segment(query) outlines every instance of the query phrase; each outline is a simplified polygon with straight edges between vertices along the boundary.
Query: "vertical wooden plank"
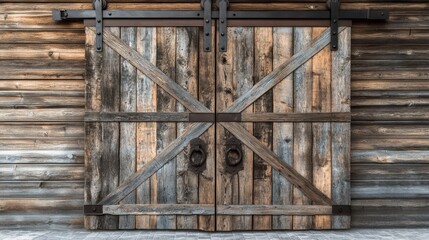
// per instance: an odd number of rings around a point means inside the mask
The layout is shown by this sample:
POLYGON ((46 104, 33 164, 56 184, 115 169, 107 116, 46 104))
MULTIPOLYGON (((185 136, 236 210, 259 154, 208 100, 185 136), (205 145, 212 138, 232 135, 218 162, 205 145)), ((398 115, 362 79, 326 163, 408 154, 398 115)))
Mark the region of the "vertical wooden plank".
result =
MULTIPOLYGON (((312 123, 313 135, 313 182, 316 187, 329 197, 331 196, 331 123, 312 123)), ((313 57, 313 87, 312 106, 313 112, 331 112, 331 55, 330 46, 326 46, 323 50, 313 57)), ((314 216, 313 221, 313 227, 316 229, 331 229, 331 220, 330 216, 314 216)), ((313 28, 313 39, 317 38, 326 28, 313 28)))
MULTIPOLYGON (((137 170, 141 169, 147 163, 153 159, 156 155, 156 150, 157 124, 154 122, 137 123, 137 134, 136 138, 137 146, 137 170)), ((157 108, 157 85, 142 73, 138 70, 137 77, 137 111, 142 112, 156 112, 157 108)), ((143 57, 151 62, 151 63, 156 64, 156 27, 139 27, 137 30, 137 51, 142 54, 143 57)), ((157 187, 156 182, 156 173, 150 179, 144 182, 141 186, 136 189, 137 195, 137 203, 142 204, 148 204, 156 200, 156 191, 157 187)), ((136 229, 156 229, 156 216, 143 216, 136 216, 136 229)))
MULTIPOLYGON (((302 175, 309 180, 312 181, 312 140, 311 123, 294 123, 294 168, 302 175)), ((294 108, 295 112, 311 112, 312 103, 311 99, 312 95, 312 60, 309 60, 294 72, 294 108)), ((311 41, 312 35, 312 28, 308 27, 298 27, 294 29, 294 52, 297 53, 305 49, 306 45, 311 41)), ((293 216, 293 229, 308 229, 312 227, 312 220, 310 216, 293 216)), ((295 187, 293 191, 293 203, 296 205, 310 205, 311 201, 300 191, 295 187)))
MULTIPOLYGON (((216 78, 216 112, 223 112, 227 107, 233 103, 234 99, 233 89, 235 89, 235 85, 233 81, 233 59, 235 55, 235 48, 233 47, 234 43, 232 40, 235 27, 234 28, 228 28, 228 47, 227 52, 220 52, 216 50, 217 71, 216 78)), ((223 127, 216 123, 216 154, 215 158, 216 162, 216 205, 228 205, 233 204, 232 193, 232 186, 231 186, 233 177, 231 173, 227 172, 225 166, 225 147, 226 141, 231 135, 223 127)), ((216 231, 232 231, 232 216, 228 215, 216 215, 216 231)), ((219 34, 217 31, 217 38, 219 38, 219 34)))
MULTIPOLYGON (((91 122, 93 123, 85 123, 85 175, 85 189, 84 194, 85 204, 95 204, 101 200, 101 181, 99 173, 101 170, 101 153, 102 147, 101 142, 102 134, 101 123, 91 122)), ((85 47, 86 63, 86 73, 85 77, 86 87, 86 111, 101 111, 101 101, 100 96, 101 92, 102 66, 102 54, 95 51, 95 34, 86 27, 86 43, 85 47)), ((84 216, 84 224, 86 229, 99 229, 101 225, 101 218, 98 216, 84 216)))
MULTIPOLYGON (((293 123, 273 123, 273 151, 285 162, 293 166, 293 123)), ((273 29, 273 67, 275 68, 279 66, 293 55, 293 28, 285 27, 277 27, 273 29)), ((294 103, 293 100, 293 75, 291 75, 275 86, 273 90, 273 112, 280 113, 293 112, 294 103)), ((272 185, 272 204, 277 205, 292 205, 292 186, 284 177, 280 175, 278 171, 273 170, 272 185)), ((292 216, 273 216, 272 223, 272 229, 292 229, 292 216)))
MULTIPOLYGON (((255 35, 254 70, 254 83, 256 84, 261 79, 273 71, 272 55, 273 43, 272 27, 257 27, 254 29, 255 35)), ((272 202, 272 171, 271 166, 267 164, 255 153, 254 155, 253 170, 253 193, 253 204, 258 205, 270 205, 272 202)), ((273 127, 272 123, 254 123, 254 136, 269 148, 272 148, 272 135, 273 127)), ((254 112, 273 112, 273 92, 271 90, 266 93, 254 103, 254 112)), ((269 230, 272 226, 272 216, 266 215, 268 216, 253 216, 253 230, 269 230)))
MULTIPOLYGON (((100 171, 102 185, 101 196, 105 197, 118 186, 119 176, 119 123, 111 122, 102 123, 102 149, 101 172, 100 171)), ((103 50, 103 60, 101 90, 101 111, 108 112, 112 112, 119 111, 120 105, 120 55, 115 51, 106 45, 103 50)), ((107 215, 102 217, 102 229, 118 229, 118 216, 109 216, 107 215)), ((120 28, 116 27, 106 28, 111 31, 115 36, 120 37, 120 28)))
MULTIPOLYGON (((350 192, 350 123, 332 123, 332 198, 338 205, 351 205, 350 192)), ((337 112, 350 112, 350 106, 351 64, 350 60, 351 52, 351 31, 350 27, 343 30, 339 36, 339 47, 338 51, 332 53, 332 111, 337 112)), ((332 216, 332 229, 346 229, 350 228, 350 216, 332 216)))
MULTIPOLYGON (((194 27, 181 27, 176 30, 177 35, 176 40, 176 82, 190 93, 197 98, 198 84, 198 36, 198 28, 194 27)), ((191 169, 188 169, 189 153, 184 151, 176 156, 177 166, 177 204, 198 204, 198 174, 191 169)), ((192 215, 188 216, 177 216, 177 229, 198 229, 198 219, 196 215, 192 215)), ((190 124, 188 123, 177 123, 177 135, 180 136, 190 124)), ((182 104, 178 103, 176 107, 177 112, 184 112, 188 111, 182 104)))
MULTIPOLYGON (((121 182, 131 175, 136 171, 136 123, 120 123, 120 147, 119 145, 120 171, 119 173, 121 182)), ((121 59, 121 68, 120 75, 121 73, 120 111, 125 112, 136 112, 136 92, 137 88, 136 85, 137 71, 126 59, 121 59)), ((136 48, 136 27, 123 27, 121 30, 121 39, 129 46, 134 49, 136 48)), ((135 216, 119 216, 119 229, 135 229, 135 216)), ((136 204, 136 192, 133 191, 119 203, 121 204, 136 204)))
MULTIPOLYGON (((254 53, 253 49, 254 43, 254 39, 253 28, 247 27, 235 27, 233 28, 228 28, 228 51, 225 53, 218 53, 217 62, 218 69, 217 78, 217 95, 216 106, 217 112, 222 112, 233 103, 233 101, 246 92, 253 86, 253 73, 254 53)), ((225 167, 225 153, 226 141, 233 136, 222 127, 218 125, 216 139, 217 143, 217 153, 216 201, 217 205, 242 204, 252 204, 253 200, 253 152, 243 145, 243 168, 237 173, 229 173, 225 167)), ((239 216, 217 215, 217 230, 221 231, 240 230, 248 230, 252 229, 252 216, 239 216)), ((246 129, 253 133, 253 127, 251 123, 245 123, 246 129)), ((245 112, 253 112, 253 106, 250 106, 245 112)))
MULTIPOLYGON (((234 97, 234 100, 250 90, 253 86, 254 60, 254 27, 244 27, 242 28, 234 28, 232 36, 227 38, 229 42, 231 38, 232 43, 227 46, 235 48, 232 61, 233 67, 233 86, 232 93, 234 97)), ((253 204, 253 152, 243 144, 243 170, 239 171, 232 182, 233 204, 248 205, 253 204)), ((252 216, 233 216, 233 230, 252 230, 252 216)), ((243 124, 248 131, 252 133, 254 124, 250 123, 243 124)), ((253 106, 250 106, 242 112, 253 112, 253 106)))
MULTIPOLYGON (((215 41, 212 41, 212 51, 208 52, 204 52, 204 32, 199 30, 199 60, 198 58, 199 68, 198 90, 199 100, 208 108, 214 112, 215 108, 216 69, 215 62, 215 41)), ((213 209, 215 206, 215 166, 216 162, 215 155, 215 127, 210 127, 208 131, 201 136, 201 139, 207 143, 206 169, 201 173, 199 175, 198 196, 200 204, 213 204, 213 209)), ((198 219, 199 229, 205 231, 215 231, 215 215, 201 215, 198 219)), ((215 27, 213 24, 212 31, 212 37, 215 33, 215 27)))
MULTIPOLYGON (((176 53, 176 28, 172 27, 159 27, 157 30, 157 67, 173 80, 175 79, 176 53)), ((168 203, 172 204, 176 204, 176 159, 173 159, 161 168, 157 173, 157 203, 164 204, 168 203)), ((161 151, 171 142, 176 138, 176 123, 172 123, 162 122, 157 124, 157 154, 161 151)), ((176 111, 176 100, 163 90, 159 88, 157 90, 157 111, 162 112, 172 112, 176 111)), ((176 219, 175 215, 163 215, 157 217, 157 229, 176 229, 176 219)))

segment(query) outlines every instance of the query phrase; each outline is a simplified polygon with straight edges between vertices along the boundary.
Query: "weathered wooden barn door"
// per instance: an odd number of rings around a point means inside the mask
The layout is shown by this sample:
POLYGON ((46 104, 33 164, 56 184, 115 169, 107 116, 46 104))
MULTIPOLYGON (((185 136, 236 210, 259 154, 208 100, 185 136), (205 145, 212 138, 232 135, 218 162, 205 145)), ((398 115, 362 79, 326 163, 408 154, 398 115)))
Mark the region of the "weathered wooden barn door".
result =
MULTIPOLYGON (((227 31, 227 52, 217 52, 216 105, 218 120, 216 135, 216 212, 217 216, 216 229, 222 231, 239 230, 302 229, 343 229, 350 227, 350 184, 349 180, 350 136, 350 27, 339 27, 338 51, 331 51, 331 31, 318 22, 317 26, 311 21, 231 21, 227 31)), ((218 41, 221 37, 223 32, 218 33, 218 41)))
MULTIPOLYGON (((210 11, 204 11, 205 20, 174 21, 163 19, 128 20, 124 19, 105 20, 104 27, 100 26, 101 20, 86 20, 86 79, 85 152, 86 174, 85 201, 85 226, 89 229, 199 229, 209 231, 291 229, 345 229, 350 227, 350 180, 350 21, 337 21, 334 14, 332 20, 253 20, 231 19, 227 25, 225 11, 215 12, 220 19, 211 21, 210 11)), ((160 12, 156 14, 173 14, 200 17, 202 12, 160 12)), ((91 13, 62 12, 58 16, 78 14, 86 16, 91 13)), ((133 12, 118 12, 118 18, 127 17, 133 12)), ((110 16, 113 12, 107 11, 103 16, 110 16)), ((142 12, 149 16, 152 12, 142 12)), ((237 16, 233 11, 229 16, 237 16)))
POLYGON ((85 199, 85 227, 89 229, 197 229, 209 231, 215 230, 215 191, 214 130, 211 122, 197 123, 189 123, 189 112, 214 112, 215 52, 202 52, 203 35, 199 27, 140 27, 104 27, 103 32, 104 43, 102 52, 96 51, 96 31, 94 27, 86 27, 86 104, 85 129, 86 135, 85 152, 86 174, 85 199))

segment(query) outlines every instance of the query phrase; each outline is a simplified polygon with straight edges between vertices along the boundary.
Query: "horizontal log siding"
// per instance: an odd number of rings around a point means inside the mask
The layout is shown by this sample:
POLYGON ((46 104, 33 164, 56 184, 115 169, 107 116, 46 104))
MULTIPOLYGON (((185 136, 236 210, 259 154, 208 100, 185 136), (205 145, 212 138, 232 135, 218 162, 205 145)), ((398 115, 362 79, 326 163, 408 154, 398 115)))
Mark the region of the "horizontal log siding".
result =
MULTIPOLYGON (((84 57, 84 31, 82 22, 58 23, 51 20, 50 11, 54 9, 91 9, 91 0, 4 0, 0 7, 0 212, 6 212, 0 223, 0 228, 25 226, 82 227, 83 177, 84 57)), ((352 227, 364 227, 429 226, 428 212, 429 208, 428 174, 429 162, 429 53, 429 3, 425 0, 400 1, 396 0, 342 0, 343 9, 386 8, 391 9, 391 18, 386 24, 355 22, 352 32, 352 154, 352 227)), ((174 5, 167 2, 181 2, 173 0, 109 0, 109 7, 113 9, 199 9, 199 0, 174 5)), ((305 9, 324 9, 326 0, 282 3, 278 0, 271 4, 249 2, 264 2, 254 1, 230 0, 232 9, 272 8, 305 9)))

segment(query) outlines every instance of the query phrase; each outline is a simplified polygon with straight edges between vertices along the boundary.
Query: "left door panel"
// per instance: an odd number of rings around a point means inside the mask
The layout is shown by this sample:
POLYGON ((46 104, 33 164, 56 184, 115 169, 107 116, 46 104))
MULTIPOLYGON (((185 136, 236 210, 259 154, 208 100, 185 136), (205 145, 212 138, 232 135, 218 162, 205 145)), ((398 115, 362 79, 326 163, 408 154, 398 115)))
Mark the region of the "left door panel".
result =
POLYGON ((101 206, 103 215, 93 216, 85 216, 85 228, 90 229, 198 229, 212 232, 215 227, 214 207, 215 201, 215 191, 214 128, 211 123, 190 123, 180 119, 176 113, 184 113, 203 108, 193 105, 194 110, 187 106, 189 95, 179 95, 184 90, 209 111, 213 112, 215 105, 215 59, 214 52, 203 52, 202 27, 105 27, 103 52, 95 52, 95 33, 93 27, 86 27, 86 77, 85 160, 86 170, 85 205, 94 205, 101 206), (203 143, 205 162, 197 167, 193 166, 190 160, 193 156, 192 144, 203 143), (139 57, 143 57, 149 64, 139 67, 139 57), (170 91, 175 87, 181 87, 178 92, 170 91), (186 98, 185 102, 179 100, 186 98))

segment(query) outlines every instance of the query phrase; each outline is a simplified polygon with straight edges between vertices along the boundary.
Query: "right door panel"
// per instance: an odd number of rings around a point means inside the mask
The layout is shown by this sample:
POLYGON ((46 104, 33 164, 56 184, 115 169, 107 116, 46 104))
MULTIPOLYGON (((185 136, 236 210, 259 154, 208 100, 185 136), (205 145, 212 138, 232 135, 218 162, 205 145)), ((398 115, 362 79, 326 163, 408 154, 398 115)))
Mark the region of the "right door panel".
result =
POLYGON ((228 52, 217 52, 216 107, 216 113, 226 112, 241 113, 241 123, 225 122, 218 122, 216 130, 216 185, 217 231, 245 230, 294 229, 330 229, 349 228, 350 216, 344 215, 336 216, 332 215, 332 205, 350 205, 349 165, 350 157, 350 28, 340 28, 339 41, 339 50, 334 52, 330 51, 330 31, 325 27, 228 27, 228 52))

